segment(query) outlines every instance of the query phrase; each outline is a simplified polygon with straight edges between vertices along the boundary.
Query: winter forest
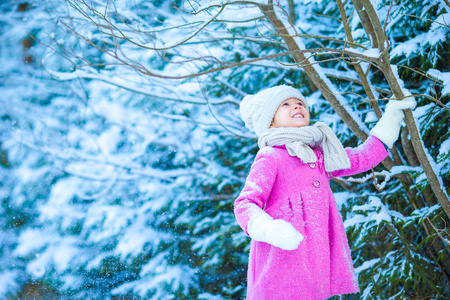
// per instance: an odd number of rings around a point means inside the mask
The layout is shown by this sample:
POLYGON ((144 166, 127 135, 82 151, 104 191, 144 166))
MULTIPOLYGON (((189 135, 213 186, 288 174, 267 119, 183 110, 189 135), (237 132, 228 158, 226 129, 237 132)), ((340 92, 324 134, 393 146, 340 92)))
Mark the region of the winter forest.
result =
POLYGON ((168 0, 2 0, 0 4, 0 238, 0 299, 245 299, 249 239, 237 224, 232 207, 258 150, 256 135, 247 130, 238 113, 242 97, 279 84, 293 85, 308 98, 312 120, 327 123, 346 147, 354 147, 363 142, 382 113, 388 100, 415 97, 417 108, 406 111, 401 134, 385 161, 373 170, 357 177, 333 178, 330 183, 346 229, 361 292, 332 299, 450 299, 450 0, 238 0, 190 1, 168 0))

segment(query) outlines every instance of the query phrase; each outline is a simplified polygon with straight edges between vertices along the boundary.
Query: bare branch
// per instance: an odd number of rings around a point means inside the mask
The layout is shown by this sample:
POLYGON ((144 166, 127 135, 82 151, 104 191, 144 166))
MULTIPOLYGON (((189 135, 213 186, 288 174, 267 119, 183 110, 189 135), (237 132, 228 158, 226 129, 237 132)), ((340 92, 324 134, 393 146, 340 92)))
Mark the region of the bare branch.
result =
MULTIPOLYGON (((435 163, 433 159, 424 148, 421 137, 411 110, 404 110, 405 122, 408 127, 414 149, 429 181, 430 185, 448 217, 450 217, 450 201, 448 195, 443 189, 442 180, 436 172, 434 167, 435 163)), ((354 0, 354 3, 357 3, 364 8, 373 26, 380 50, 382 51, 378 64, 382 70, 393 92, 397 99, 403 99, 405 95, 396 75, 394 72, 390 63, 389 55, 385 50, 385 41, 387 40, 382 28, 379 18, 370 0, 354 0)))
POLYGON ((355 134, 359 138, 364 141, 367 137, 367 133, 363 131, 347 110, 342 106, 334 94, 329 89, 327 84, 314 67, 309 64, 309 60, 304 56, 303 51, 299 47, 292 36, 291 36, 283 23, 277 17, 271 5, 259 5, 261 10, 275 29, 283 38, 288 48, 295 59, 308 75, 311 80, 318 88, 329 102, 333 108, 347 125, 355 134))

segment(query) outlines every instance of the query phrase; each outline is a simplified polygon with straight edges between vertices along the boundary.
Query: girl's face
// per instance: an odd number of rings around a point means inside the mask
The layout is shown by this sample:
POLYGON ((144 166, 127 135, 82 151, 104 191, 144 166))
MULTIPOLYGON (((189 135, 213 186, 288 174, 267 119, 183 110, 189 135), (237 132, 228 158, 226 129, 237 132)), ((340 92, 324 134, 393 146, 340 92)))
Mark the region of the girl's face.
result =
POLYGON ((296 98, 289 98, 281 103, 278 109, 275 114, 274 118, 271 125, 271 128, 288 127, 299 127, 308 126, 310 121, 309 117, 309 113, 304 103, 300 100, 296 98))

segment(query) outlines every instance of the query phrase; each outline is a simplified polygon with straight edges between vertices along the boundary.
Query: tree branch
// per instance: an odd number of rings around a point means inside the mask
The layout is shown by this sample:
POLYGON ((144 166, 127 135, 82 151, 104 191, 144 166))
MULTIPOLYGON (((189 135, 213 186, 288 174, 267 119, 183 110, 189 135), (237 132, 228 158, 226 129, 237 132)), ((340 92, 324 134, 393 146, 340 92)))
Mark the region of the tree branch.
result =
POLYGON ((306 58, 304 54, 305 50, 299 48, 295 40, 289 33, 284 24, 277 17, 272 5, 259 5, 259 7, 268 20, 283 39, 294 58, 305 71, 308 76, 314 84, 321 92, 341 118, 347 125, 350 129, 359 139, 363 140, 367 139, 367 133, 362 130, 359 125, 336 97, 330 90, 327 84, 316 69, 315 67, 310 64, 308 58, 306 58))
MULTIPOLYGON (((431 187, 447 216, 450 218, 450 201, 448 196, 443 187, 442 180, 434 167, 436 165, 432 157, 427 152, 424 146, 414 117, 411 110, 405 110, 404 113, 405 117, 404 120, 407 125, 415 152, 428 179, 431 187)), ((363 7, 374 29, 379 48, 382 53, 378 62, 379 67, 381 68, 392 91, 395 97, 400 100, 405 98, 404 92, 400 83, 397 79, 397 74, 395 74, 390 63, 389 53, 385 49, 385 44, 387 44, 387 39, 381 25, 381 23, 375 10, 370 0, 353 0, 353 2, 363 7)))

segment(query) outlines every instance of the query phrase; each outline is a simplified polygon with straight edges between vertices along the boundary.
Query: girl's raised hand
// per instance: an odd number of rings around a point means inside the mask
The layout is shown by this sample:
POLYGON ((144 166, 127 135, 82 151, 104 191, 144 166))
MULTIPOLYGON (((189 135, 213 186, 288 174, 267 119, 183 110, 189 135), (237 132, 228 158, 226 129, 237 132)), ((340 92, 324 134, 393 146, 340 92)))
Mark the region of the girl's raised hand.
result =
POLYGON ((402 100, 390 100, 386 106, 385 112, 378 122, 370 131, 371 135, 375 136, 391 149, 398 138, 401 126, 401 123, 404 117, 403 110, 408 109, 414 109, 416 105, 416 101, 412 98, 406 98, 402 100))

